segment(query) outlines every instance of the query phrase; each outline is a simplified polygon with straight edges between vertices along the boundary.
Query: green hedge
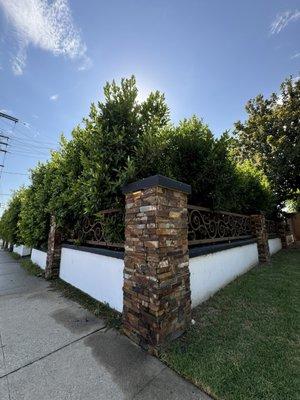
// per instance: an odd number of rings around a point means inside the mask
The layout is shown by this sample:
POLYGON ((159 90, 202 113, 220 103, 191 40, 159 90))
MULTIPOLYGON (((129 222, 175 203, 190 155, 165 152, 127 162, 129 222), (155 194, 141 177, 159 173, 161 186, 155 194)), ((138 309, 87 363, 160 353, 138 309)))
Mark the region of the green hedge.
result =
POLYGON ((22 202, 17 212, 9 209, 17 207, 12 202, 1 221, 1 235, 19 240, 29 246, 40 247, 46 244, 50 215, 55 213, 58 223, 62 226, 73 225, 86 214, 93 214, 102 209, 124 206, 124 199, 121 189, 124 184, 155 174, 159 173, 190 184, 192 188, 191 203, 215 208, 243 212, 253 212, 259 210, 272 211, 273 199, 266 180, 250 163, 237 165, 230 156, 230 138, 226 133, 219 138, 215 138, 207 125, 200 119, 194 116, 181 122, 176 126, 170 122, 168 107, 162 94, 158 92, 152 92, 145 101, 140 103, 137 100, 138 91, 136 86, 135 77, 123 79, 119 86, 114 82, 106 84, 104 88, 104 101, 91 105, 90 113, 80 126, 75 127, 69 140, 62 136, 59 151, 52 153, 50 161, 45 164, 40 164, 32 171, 31 184, 19 198, 22 202), (7 222, 11 213, 15 216, 7 222))

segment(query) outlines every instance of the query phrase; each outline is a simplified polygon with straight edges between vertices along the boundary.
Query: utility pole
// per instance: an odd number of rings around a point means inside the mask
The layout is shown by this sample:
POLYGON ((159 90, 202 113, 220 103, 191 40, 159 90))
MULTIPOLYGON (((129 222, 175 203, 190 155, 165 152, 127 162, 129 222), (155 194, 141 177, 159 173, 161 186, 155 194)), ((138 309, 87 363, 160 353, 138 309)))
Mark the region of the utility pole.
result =
MULTIPOLYGON (((8 142, 10 138, 8 135, 4 135, 2 130, 0 130, 0 153, 3 153, 2 162, 0 165, 0 181, 1 179, 3 170, 5 162, 5 158, 7 153, 7 150, 8 142)), ((13 122, 15 128, 16 123, 20 121, 15 117, 3 112, 0 112, 0 118, 3 118, 13 122)))

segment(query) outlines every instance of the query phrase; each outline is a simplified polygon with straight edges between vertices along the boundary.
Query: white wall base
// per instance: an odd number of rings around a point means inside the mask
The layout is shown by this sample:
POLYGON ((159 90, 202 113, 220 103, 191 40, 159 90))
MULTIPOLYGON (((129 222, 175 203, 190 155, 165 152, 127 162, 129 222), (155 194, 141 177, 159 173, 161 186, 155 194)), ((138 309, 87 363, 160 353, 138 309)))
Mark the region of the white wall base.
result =
POLYGON ((255 243, 232 248, 209 254, 190 258, 189 264, 190 272, 191 289, 192 309, 210 297, 216 292, 238 276, 241 275, 258 263, 258 257, 257 244, 255 243))
POLYGON ((281 239, 279 238, 275 238, 273 239, 269 239, 268 242, 271 256, 277 252, 282 249, 281 239))
POLYGON ((41 268, 44 270, 45 270, 46 266, 47 256, 47 252, 46 252, 39 250, 33 248, 32 250, 31 257, 31 261, 36 264, 41 268))
POLYGON ((29 248, 23 245, 18 245, 20 246, 14 245, 13 248, 13 252, 17 253, 18 254, 22 257, 27 256, 31 254, 31 248, 29 248))
POLYGON ((116 258, 63 247, 61 255, 60 274, 61 279, 86 293, 101 302, 109 304, 110 307, 120 312, 123 310, 123 275, 124 263, 123 259, 116 258))

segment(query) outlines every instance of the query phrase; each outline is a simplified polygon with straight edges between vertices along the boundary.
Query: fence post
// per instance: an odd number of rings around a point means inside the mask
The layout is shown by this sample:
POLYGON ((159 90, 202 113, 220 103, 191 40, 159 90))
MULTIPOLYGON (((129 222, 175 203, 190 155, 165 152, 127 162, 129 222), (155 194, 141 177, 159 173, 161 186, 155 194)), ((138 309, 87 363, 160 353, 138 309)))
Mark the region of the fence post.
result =
POLYGON ((187 196, 191 190, 190 186, 160 175, 155 175, 126 186, 122 190, 126 197, 125 232, 124 282, 123 291, 124 298, 123 305, 123 332, 137 343, 152 353, 156 353, 158 349, 169 341, 181 335, 189 325, 191 320, 191 302, 188 245, 187 196))
POLYGON ((257 241, 258 254, 259 262, 264 263, 266 263, 270 261, 270 253, 268 241, 268 232, 267 232, 265 216, 262 214, 258 214, 250 216, 252 233, 256 237, 257 241))
POLYGON ((287 235, 286 227, 286 223, 284 219, 281 219, 278 223, 278 232, 281 242, 283 250, 284 248, 285 250, 288 246, 287 235))
POLYGON ((57 278, 59 275, 60 262, 61 254, 61 247, 62 237, 61 232, 57 225, 54 214, 53 216, 52 214, 50 222, 50 229, 48 239, 47 262, 46 261, 45 278, 50 279, 57 278))

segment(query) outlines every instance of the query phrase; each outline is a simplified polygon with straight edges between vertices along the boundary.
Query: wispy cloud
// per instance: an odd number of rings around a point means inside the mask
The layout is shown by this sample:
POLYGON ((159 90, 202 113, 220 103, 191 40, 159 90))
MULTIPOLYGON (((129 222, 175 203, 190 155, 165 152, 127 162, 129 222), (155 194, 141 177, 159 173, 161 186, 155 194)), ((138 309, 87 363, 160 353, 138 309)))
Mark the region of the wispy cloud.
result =
POLYGON ((52 101, 56 101, 59 97, 59 95, 57 94, 55 94, 51 96, 48 98, 52 101))
POLYGON ((295 53, 295 54, 291 56, 291 59, 295 59, 300 57, 300 52, 299 52, 295 53))
POLYGON ((92 67, 93 63, 92 61, 88 56, 85 55, 82 57, 82 61, 78 68, 78 71, 84 71, 90 69, 92 67))
POLYGON ((14 29, 13 33, 17 41, 18 50, 11 60, 13 72, 17 75, 21 75, 26 65, 27 54, 27 50, 30 45, 52 53, 56 56, 62 55, 70 59, 79 61, 84 70, 91 65, 91 61, 87 55, 87 47, 81 38, 79 30, 75 26, 68 0, 56 0, 52 1, 46 0, 0 0, 0 4, 8 18, 14 29))
POLYGON ((7 109, 3 109, 5 108, 1 109, 0 108, 0 112, 7 114, 12 114, 12 111, 7 109))
POLYGON ((273 34, 277 34, 281 32, 282 30, 286 28, 289 23, 294 22, 299 19, 300 19, 300 12, 299 10, 295 10, 293 11, 289 10, 277 15, 270 28, 270 33, 273 34))

